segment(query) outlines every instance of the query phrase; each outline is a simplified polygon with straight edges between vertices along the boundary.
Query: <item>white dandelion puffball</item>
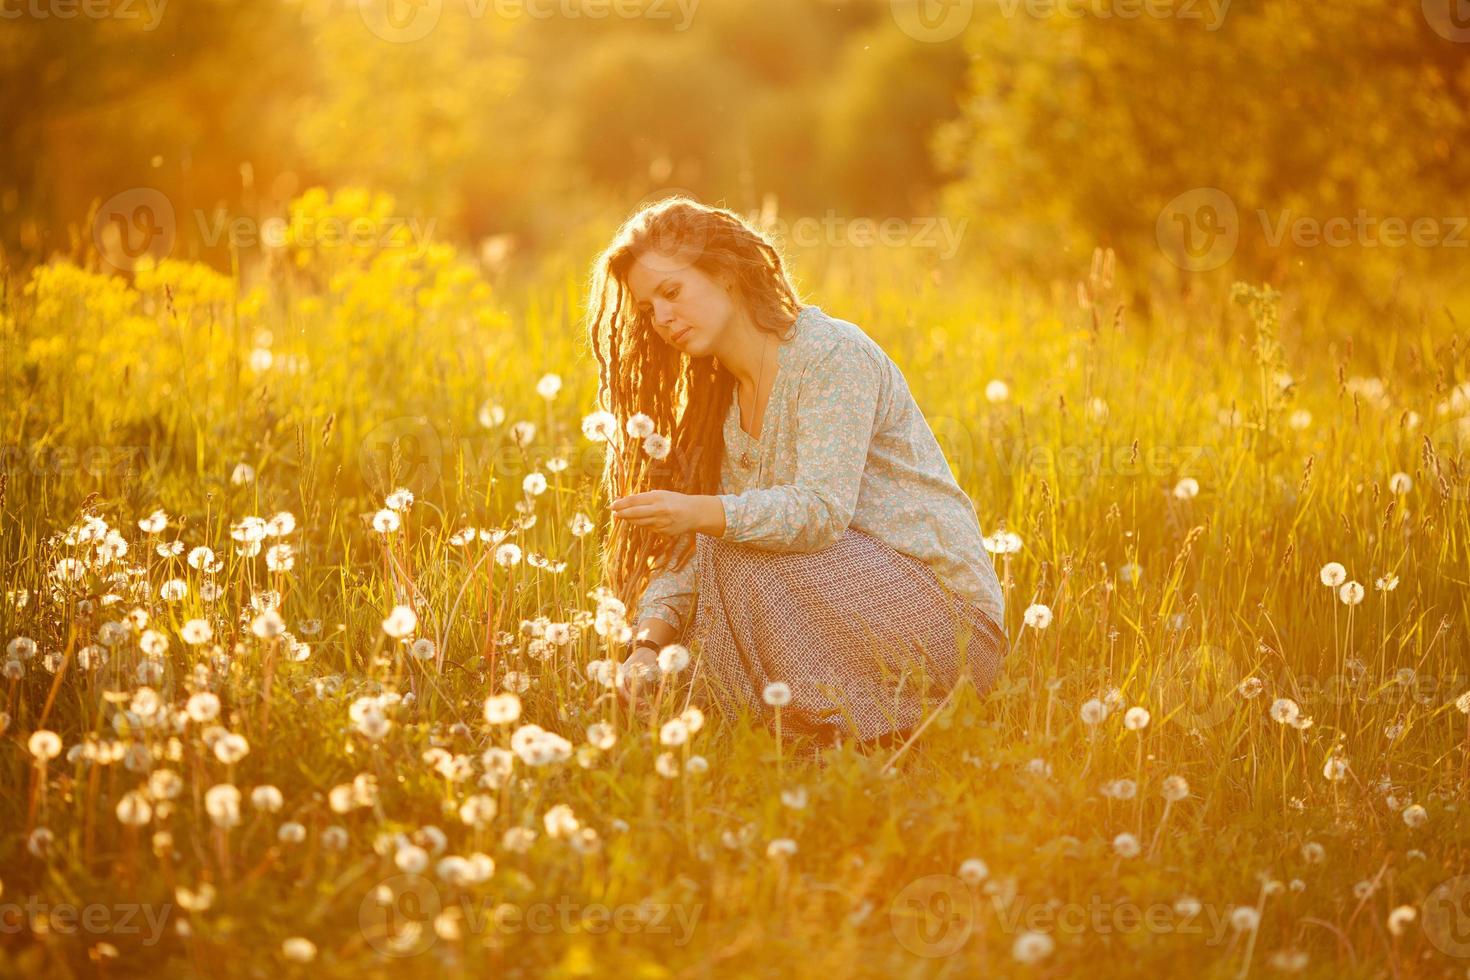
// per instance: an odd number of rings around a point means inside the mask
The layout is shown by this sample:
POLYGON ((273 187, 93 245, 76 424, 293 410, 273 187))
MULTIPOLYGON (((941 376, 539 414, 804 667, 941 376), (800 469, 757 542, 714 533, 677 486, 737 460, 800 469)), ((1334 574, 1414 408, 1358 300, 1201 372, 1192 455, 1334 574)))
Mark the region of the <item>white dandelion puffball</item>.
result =
POLYGON ((1401 472, 1396 472, 1389 478, 1388 485, 1391 492, 1397 495, 1405 495, 1410 492, 1413 486, 1413 480, 1407 473, 1401 472))
POLYGON ((1323 770, 1324 777, 1331 781, 1340 781, 1345 778, 1349 767, 1347 760, 1338 756, 1331 756, 1326 760, 1323 770))
POLYGON ((1013 944, 1012 951, 1013 958, 1018 962, 1025 965, 1033 965, 1050 956, 1054 950, 1054 942, 1048 934, 1043 932, 1027 930, 1020 933, 1013 944))
POLYGON ((1244 932, 1254 930, 1258 926, 1260 917, 1256 908, 1249 906, 1238 906, 1231 911, 1230 918, 1231 926, 1238 932, 1244 932))
POLYGON ((789 857, 797 852, 798 848, 796 841, 790 838, 777 838, 770 841, 766 850, 767 857, 780 858, 789 857))
POLYGON ((1019 552, 1023 546, 1023 542, 1019 535, 1012 531, 998 530, 993 534, 983 538, 982 543, 988 552, 1004 555, 1019 552))
POLYGON ((997 403, 1005 401, 1009 398, 1010 390, 1008 385, 1005 381, 998 379, 993 379, 986 384, 985 391, 985 396, 988 401, 992 403, 997 403))
POLYGON ((616 731, 610 723, 604 722, 596 722, 588 726, 586 733, 587 742, 598 749, 606 751, 616 743, 617 737, 616 731))
POLYGON ((1322 584, 1329 587, 1336 588, 1346 581, 1346 571, 1344 566, 1337 562, 1328 562, 1322 566, 1319 575, 1322 584))
POLYGON ((664 723, 660 731, 660 744, 673 747, 685 744, 689 738, 689 731, 687 725, 681 720, 676 718, 664 723))
POLYGON ((1052 620, 1052 610, 1045 604, 1032 604, 1024 611, 1023 620, 1025 625, 1039 630, 1048 628, 1052 620))
POLYGON ((413 609, 405 605, 398 605, 393 608, 388 617, 382 621, 382 628, 387 635, 395 639, 402 639, 411 634, 417 626, 417 617, 413 609))
POLYGON ((616 434, 618 428, 616 418, 611 412, 600 410, 589 414, 583 418, 581 427, 584 436, 593 442, 607 442, 616 434))
POLYGON ((1395 936, 1402 936, 1408 927, 1417 917, 1417 911, 1413 906, 1401 905, 1391 911, 1388 917, 1387 924, 1390 933, 1395 936))
POLYGON ((651 417, 644 413, 640 412, 634 414, 628 419, 625 427, 628 434, 633 438, 642 439, 656 431, 655 424, 651 417))
POLYGON ((1188 797, 1190 790, 1188 782, 1183 776, 1173 775, 1164 779, 1161 788, 1161 793, 1167 802, 1178 802, 1188 797))
POLYGON ((226 733, 215 740, 213 747, 214 754, 221 762, 227 765, 232 765, 238 762, 248 754, 249 748, 248 740, 243 736, 236 733, 226 733))
POLYGON ((1124 858, 1132 858, 1137 856, 1141 850, 1138 838, 1126 831, 1115 836, 1112 842, 1115 853, 1124 858))
POLYGON ((507 692, 487 697, 484 706, 484 716, 489 724, 508 724, 517 720, 521 712, 521 703, 519 698, 515 693, 507 692))
POLYGON ((116 816, 121 823, 129 827, 137 827, 145 825, 150 821, 152 814, 152 807, 145 794, 135 790, 123 795, 116 806, 116 816))
POLYGON ((267 609, 252 619, 251 632, 260 639, 269 639, 279 637, 285 630, 285 624, 282 618, 275 609, 267 609))
POLYGON ((62 749, 62 741, 59 735, 53 731, 45 729, 39 729, 32 733, 27 742, 28 749, 34 758, 40 761, 45 762, 55 758, 59 755, 62 749))
POLYGON ((561 389, 563 382, 561 377, 554 373, 547 373, 540 378, 536 385, 536 393, 548 401, 554 399, 561 389))
POLYGON ((299 936, 285 939, 281 946, 283 958, 295 963, 309 963, 315 959, 317 952, 317 948, 311 940, 299 936))
POLYGON ((498 811, 498 803, 495 797, 481 794, 470 796, 460 806, 458 812, 461 819, 464 824, 475 827, 482 827, 488 825, 494 818, 498 811))
POLYGON ((408 874, 416 874, 421 872, 427 867, 429 855, 423 848, 413 844, 407 844, 397 849, 394 855, 394 862, 399 869, 408 874))
POLYGON ((1325 858, 1325 849, 1320 843, 1313 841, 1309 841, 1304 843, 1301 849, 1301 853, 1303 860, 1310 864, 1319 864, 1323 862, 1325 858))
POLYGON ((1339 598, 1346 605, 1356 605, 1363 601, 1365 592, 1364 587, 1356 581, 1349 581, 1341 586, 1339 592, 1339 598))
POLYGON ((406 488, 399 487, 385 497, 385 506, 392 511, 399 513, 405 512, 412 507, 415 498, 412 492, 406 488))
POLYGON ((788 705, 791 700, 791 691, 789 685, 782 681, 775 681, 767 684, 763 692, 763 700, 769 706, 779 708, 788 705))
POLYGON ((1105 703, 1096 698, 1092 698, 1082 704, 1079 713, 1081 720, 1089 726, 1094 726, 1105 720, 1109 712, 1105 703))
POLYGON ((506 417, 505 409, 492 401, 488 400, 481 404, 477 412, 477 420, 483 428, 490 429, 502 424, 506 417))
POLYGON ((1147 709, 1141 706, 1135 706, 1128 709, 1124 716, 1124 727, 1133 731, 1140 731, 1148 725, 1151 717, 1147 709))
POLYGON ((1198 496, 1200 488, 1197 479, 1190 477, 1184 477, 1177 482, 1174 488, 1173 493, 1176 498, 1182 500, 1187 500, 1192 499, 1198 496))
POLYGON ((1429 817, 1426 810, 1421 804, 1412 804, 1403 810, 1401 815, 1405 824, 1411 828, 1417 828, 1423 826, 1429 817))
POLYGON ((552 837, 567 837, 576 832, 581 825, 570 805, 562 803, 551 806, 543 816, 543 821, 547 834, 552 837))
POLYGON ((989 876, 989 868, 983 860, 976 858, 969 858, 962 862, 958 871, 958 876, 965 882, 973 887, 978 885, 989 876))
POLYGON ((642 447, 651 459, 662 461, 667 458, 670 452, 672 444, 669 438, 659 433, 652 433, 643 439, 642 447))
POLYGON ((186 703, 185 712, 191 720, 202 723, 214 720, 220 712, 220 701, 217 695, 211 692, 204 691, 193 694, 186 703))
POLYGON ((376 512, 372 519, 372 526, 374 531, 381 534, 388 534, 397 531, 401 526, 401 518, 398 513, 393 510, 385 508, 376 512))
POLYGON ((658 663, 660 671, 665 674, 676 674, 682 671, 688 666, 690 655, 688 648, 680 644, 670 644, 663 647, 658 654, 658 663))
POLYGON ((1299 716, 1299 706, 1294 700, 1287 698, 1278 698, 1272 704, 1270 710, 1271 718, 1281 724, 1293 724, 1299 716))
POLYGON ((217 784, 206 791, 205 800, 206 811, 216 826, 226 829, 236 826, 240 823, 240 811, 241 793, 233 784, 217 784))
POLYGON ((262 785, 252 788, 250 795, 251 806, 258 811, 268 813, 279 812, 284 804, 284 796, 281 790, 273 785, 262 785))

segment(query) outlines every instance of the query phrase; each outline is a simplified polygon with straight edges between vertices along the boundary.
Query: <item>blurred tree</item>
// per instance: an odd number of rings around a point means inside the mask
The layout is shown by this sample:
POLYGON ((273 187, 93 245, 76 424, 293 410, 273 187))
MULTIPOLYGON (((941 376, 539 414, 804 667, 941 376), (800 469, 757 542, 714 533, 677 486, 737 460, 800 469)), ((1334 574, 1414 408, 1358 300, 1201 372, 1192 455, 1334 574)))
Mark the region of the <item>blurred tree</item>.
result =
POLYGON ((920 42, 884 23, 849 38, 834 78, 823 122, 824 170, 833 176, 832 197, 857 213, 872 215, 909 215, 934 212, 933 191, 941 181, 930 147, 937 125, 957 115, 969 59, 960 40, 940 44, 920 42))
POLYGON ((1470 204, 1467 166, 1451 150, 1470 136, 1470 46, 1448 42, 1430 29, 1417 4, 1399 5, 1379 0, 1342 0, 1329 6, 1280 2, 1229 6, 1223 21, 1191 20, 1175 17, 1027 16, 1024 3, 1009 16, 988 6, 966 36, 974 58, 962 117, 942 129, 940 162, 961 175, 945 197, 953 207, 984 217, 988 247, 1071 268, 1097 242, 1143 257, 1157 258, 1156 223, 1170 201, 1195 188, 1219 188, 1239 211, 1238 261, 1276 274, 1303 258, 1326 265, 1350 257, 1346 249, 1317 249, 1309 254, 1271 239, 1282 215, 1352 218, 1361 207, 1377 218, 1463 215, 1470 204))

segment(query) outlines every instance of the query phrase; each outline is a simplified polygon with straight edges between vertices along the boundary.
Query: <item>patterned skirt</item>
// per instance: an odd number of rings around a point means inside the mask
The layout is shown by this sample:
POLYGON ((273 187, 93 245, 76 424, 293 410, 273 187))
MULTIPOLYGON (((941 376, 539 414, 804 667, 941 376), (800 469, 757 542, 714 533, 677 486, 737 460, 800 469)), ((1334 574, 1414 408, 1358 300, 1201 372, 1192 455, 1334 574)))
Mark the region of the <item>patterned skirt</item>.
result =
POLYGON ((947 592, 927 563, 904 554, 868 534, 849 528, 832 547, 813 553, 773 552, 697 534, 695 615, 691 631, 696 697, 734 717, 743 708, 770 724, 775 711, 762 700, 767 684, 783 680, 791 690, 791 702, 781 709, 783 731, 809 733, 828 743, 847 733, 862 741, 903 734, 919 724, 967 671, 979 692, 986 692, 994 683, 1009 645, 1003 631, 984 610, 947 592))

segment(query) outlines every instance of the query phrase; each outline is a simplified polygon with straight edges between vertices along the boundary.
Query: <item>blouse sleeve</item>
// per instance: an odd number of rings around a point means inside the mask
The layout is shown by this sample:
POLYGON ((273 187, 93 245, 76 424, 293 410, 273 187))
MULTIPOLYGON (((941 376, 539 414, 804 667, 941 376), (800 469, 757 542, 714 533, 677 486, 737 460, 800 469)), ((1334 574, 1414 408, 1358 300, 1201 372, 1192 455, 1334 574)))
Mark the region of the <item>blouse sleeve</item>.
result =
POLYGON ((692 556, 681 570, 675 571, 664 568, 652 576, 639 601, 632 622, 636 625, 648 616, 663 620, 675 628, 679 638, 683 638, 689 619, 695 587, 695 561, 692 556))
POLYGON ((880 401, 884 369, 873 353, 849 341, 839 341, 827 353, 808 364, 800 380, 796 398, 795 483, 717 495, 725 511, 726 529, 722 539, 773 551, 816 552, 833 545, 847 528, 854 514, 880 401))

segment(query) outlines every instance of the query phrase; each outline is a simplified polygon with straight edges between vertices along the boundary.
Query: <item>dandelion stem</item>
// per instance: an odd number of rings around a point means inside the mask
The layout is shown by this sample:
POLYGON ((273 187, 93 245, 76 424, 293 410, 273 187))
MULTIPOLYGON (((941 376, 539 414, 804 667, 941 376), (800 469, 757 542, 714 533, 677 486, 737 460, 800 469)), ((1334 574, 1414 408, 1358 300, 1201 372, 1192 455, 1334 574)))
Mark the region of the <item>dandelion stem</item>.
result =
POLYGON ((1147 853, 1146 859, 1152 859, 1162 831, 1167 821, 1173 802, 1171 799, 1166 799, 1164 809, 1147 853))

